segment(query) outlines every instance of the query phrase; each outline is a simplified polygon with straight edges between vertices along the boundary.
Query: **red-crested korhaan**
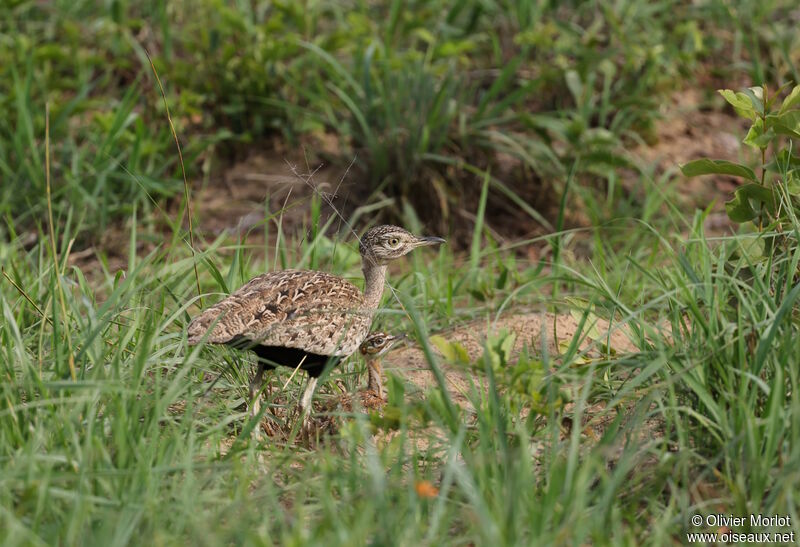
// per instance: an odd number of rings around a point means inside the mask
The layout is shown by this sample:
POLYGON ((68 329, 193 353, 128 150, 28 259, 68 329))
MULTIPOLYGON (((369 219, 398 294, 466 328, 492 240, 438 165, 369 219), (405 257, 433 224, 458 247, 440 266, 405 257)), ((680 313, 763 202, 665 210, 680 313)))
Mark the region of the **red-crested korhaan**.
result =
POLYGON ((319 377, 328 366, 333 366, 357 350, 368 334, 373 317, 380 303, 385 283, 388 263, 407 254, 416 248, 444 243, 444 239, 437 237, 419 237, 398 226, 382 225, 369 229, 361 239, 359 248, 365 282, 363 294, 352 282, 324 272, 304 270, 284 270, 259 275, 225 298, 196 316, 188 325, 188 341, 191 346, 200 343, 223 344, 254 351, 258 358, 258 368, 250 387, 252 414, 256 415, 259 410, 258 399, 265 370, 280 366, 304 369, 310 378, 299 402, 299 410, 305 430, 313 396, 319 377))
POLYGON ((384 398, 382 376, 381 357, 399 341, 405 338, 405 334, 396 336, 377 331, 369 334, 360 345, 359 351, 364 357, 367 365, 368 373, 368 381, 367 390, 374 392, 380 399, 384 398))

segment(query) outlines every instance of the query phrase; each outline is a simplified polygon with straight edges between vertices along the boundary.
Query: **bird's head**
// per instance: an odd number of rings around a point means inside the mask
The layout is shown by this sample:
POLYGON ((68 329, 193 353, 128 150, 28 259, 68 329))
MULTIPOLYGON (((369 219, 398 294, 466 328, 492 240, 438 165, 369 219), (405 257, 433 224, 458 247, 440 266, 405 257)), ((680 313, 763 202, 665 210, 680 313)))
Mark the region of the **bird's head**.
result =
POLYGON ((405 335, 394 336, 381 332, 373 332, 368 335, 360 345, 359 350, 361 354, 368 358, 373 358, 378 357, 384 354, 397 342, 405 338, 405 335))
POLYGON ((418 247, 445 244, 445 240, 439 237, 422 237, 416 236, 404 229, 394 225, 382 225, 369 229, 361 239, 359 250, 363 259, 370 260, 379 265, 384 265, 390 261, 402 257, 418 247))

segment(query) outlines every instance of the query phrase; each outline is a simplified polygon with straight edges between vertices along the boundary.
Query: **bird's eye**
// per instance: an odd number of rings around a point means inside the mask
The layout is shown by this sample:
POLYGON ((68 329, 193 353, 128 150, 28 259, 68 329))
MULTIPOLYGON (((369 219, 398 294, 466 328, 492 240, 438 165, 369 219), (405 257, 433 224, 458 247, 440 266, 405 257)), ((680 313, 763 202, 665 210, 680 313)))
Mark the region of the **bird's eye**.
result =
POLYGON ((393 247, 397 247, 399 244, 400 243, 398 238, 394 237, 390 239, 389 240, 389 246, 393 247))
POLYGON ((382 345, 384 341, 383 340, 382 338, 377 338, 373 341, 373 345, 378 346, 382 345))

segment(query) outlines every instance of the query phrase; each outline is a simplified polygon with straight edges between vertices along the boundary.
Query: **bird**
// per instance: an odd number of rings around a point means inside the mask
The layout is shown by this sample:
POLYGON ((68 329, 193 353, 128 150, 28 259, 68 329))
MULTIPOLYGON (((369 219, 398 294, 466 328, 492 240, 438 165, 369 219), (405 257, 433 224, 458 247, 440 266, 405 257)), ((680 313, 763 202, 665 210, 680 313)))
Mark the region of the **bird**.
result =
POLYGON ((302 423, 302 430, 307 433, 309 411, 318 379, 328 366, 335 366, 339 361, 355 352, 366 337, 382 297, 387 274, 388 263, 407 254, 416 248, 447 243, 443 238, 430 236, 419 237, 400 227, 392 225, 379 225, 368 230, 361 238, 359 248, 365 285, 362 293, 351 281, 320 271, 290 269, 266 273, 256 276, 228 296, 193 318, 187 328, 187 339, 189 346, 202 343, 221 344, 253 351, 258 359, 257 371, 249 386, 252 416, 257 416, 260 410, 258 399, 265 371, 281 366, 306 370, 308 381, 297 407, 302 423))
POLYGON ((359 352, 364 356, 368 370, 368 383, 367 390, 375 393, 379 399, 383 400, 382 372, 380 358, 399 341, 407 337, 404 335, 395 336, 378 331, 369 334, 364 340, 359 347, 359 352))

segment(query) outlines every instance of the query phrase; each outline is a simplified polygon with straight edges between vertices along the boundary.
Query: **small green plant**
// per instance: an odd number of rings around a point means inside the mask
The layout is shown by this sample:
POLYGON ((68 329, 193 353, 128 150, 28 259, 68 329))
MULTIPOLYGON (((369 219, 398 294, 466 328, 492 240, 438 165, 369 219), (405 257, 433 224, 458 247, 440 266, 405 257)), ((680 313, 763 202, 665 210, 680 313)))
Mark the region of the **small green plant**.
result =
POLYGON ((518 412, 523 409, 530 409, 532 413, 546 416, 561 409, 568 400, 566 393, 560 389, 563 384, 563 379, 552 371, 548 372, 542 359, 532 355, 526 343, 519 353, 514 355, 513 350, 517 337, 515 333, 502 329, 501 331, 488 337, 483 355, 476 365, 476 371, 489 366, 498 388, 504 392, 509 400, 510 408, 518 412))
POLYGON ((681 166, 682 173, 688 177, 711 174, 735 176, 744 180, 744 184, 737 188, 731 200, 726 203, 727 216, 734 222, 742 224, 751 223, 761 232, 768 230, 782 231, 784 226, 798 217, 800 210, 800 157, 794 153, 794 142, 800 138, 800 85, 794 87, 786 97, 780 100, 781 92, 786 86, 771 94, 766 85, 759 87, 753 87, 737 92, 727 89, 718 91, 738 114, 753 122, 743 142, 760 154, 759 174, 746 165, 727 161, 704 158, 692 161, 681 166))
POLYGON ((739 163, 708 159, 695 160, 680 167, 686 176, 714 174, 738 177, 744 181, 726 204, 727 217, 741 226, 743 232, 723 239, 721 244, 708 242, 703 232, 703 214, 695 215, 691 238, 672 251, 679 269, 669 274, 665 286, 670 309, 670 331, 664 342, 675 349, 667 361, 671 379, 678 379, 677 399, 694 415, 686 421, 688 434, 697 440, 698 454, 707 461, 709 476, 721 478, 729 489, 729 504, 737 511, 770 511, 782 503, 783 496, 796 486, 796 480, 783 472, 782 462, 797 452, 798 434, 790 428, 800 414, 797 396, 797 319, 800 285, 797 281, 800 248, 798 244, 800 204, 799 159, 794 150, 800 135, 800 85, 785 93, 785 87, 771 93, 765 85, 739 91, 723 90, 719 92, 738 114, 752 122, 743 142, 755 151, 759 160, 756 170, 739 163))

